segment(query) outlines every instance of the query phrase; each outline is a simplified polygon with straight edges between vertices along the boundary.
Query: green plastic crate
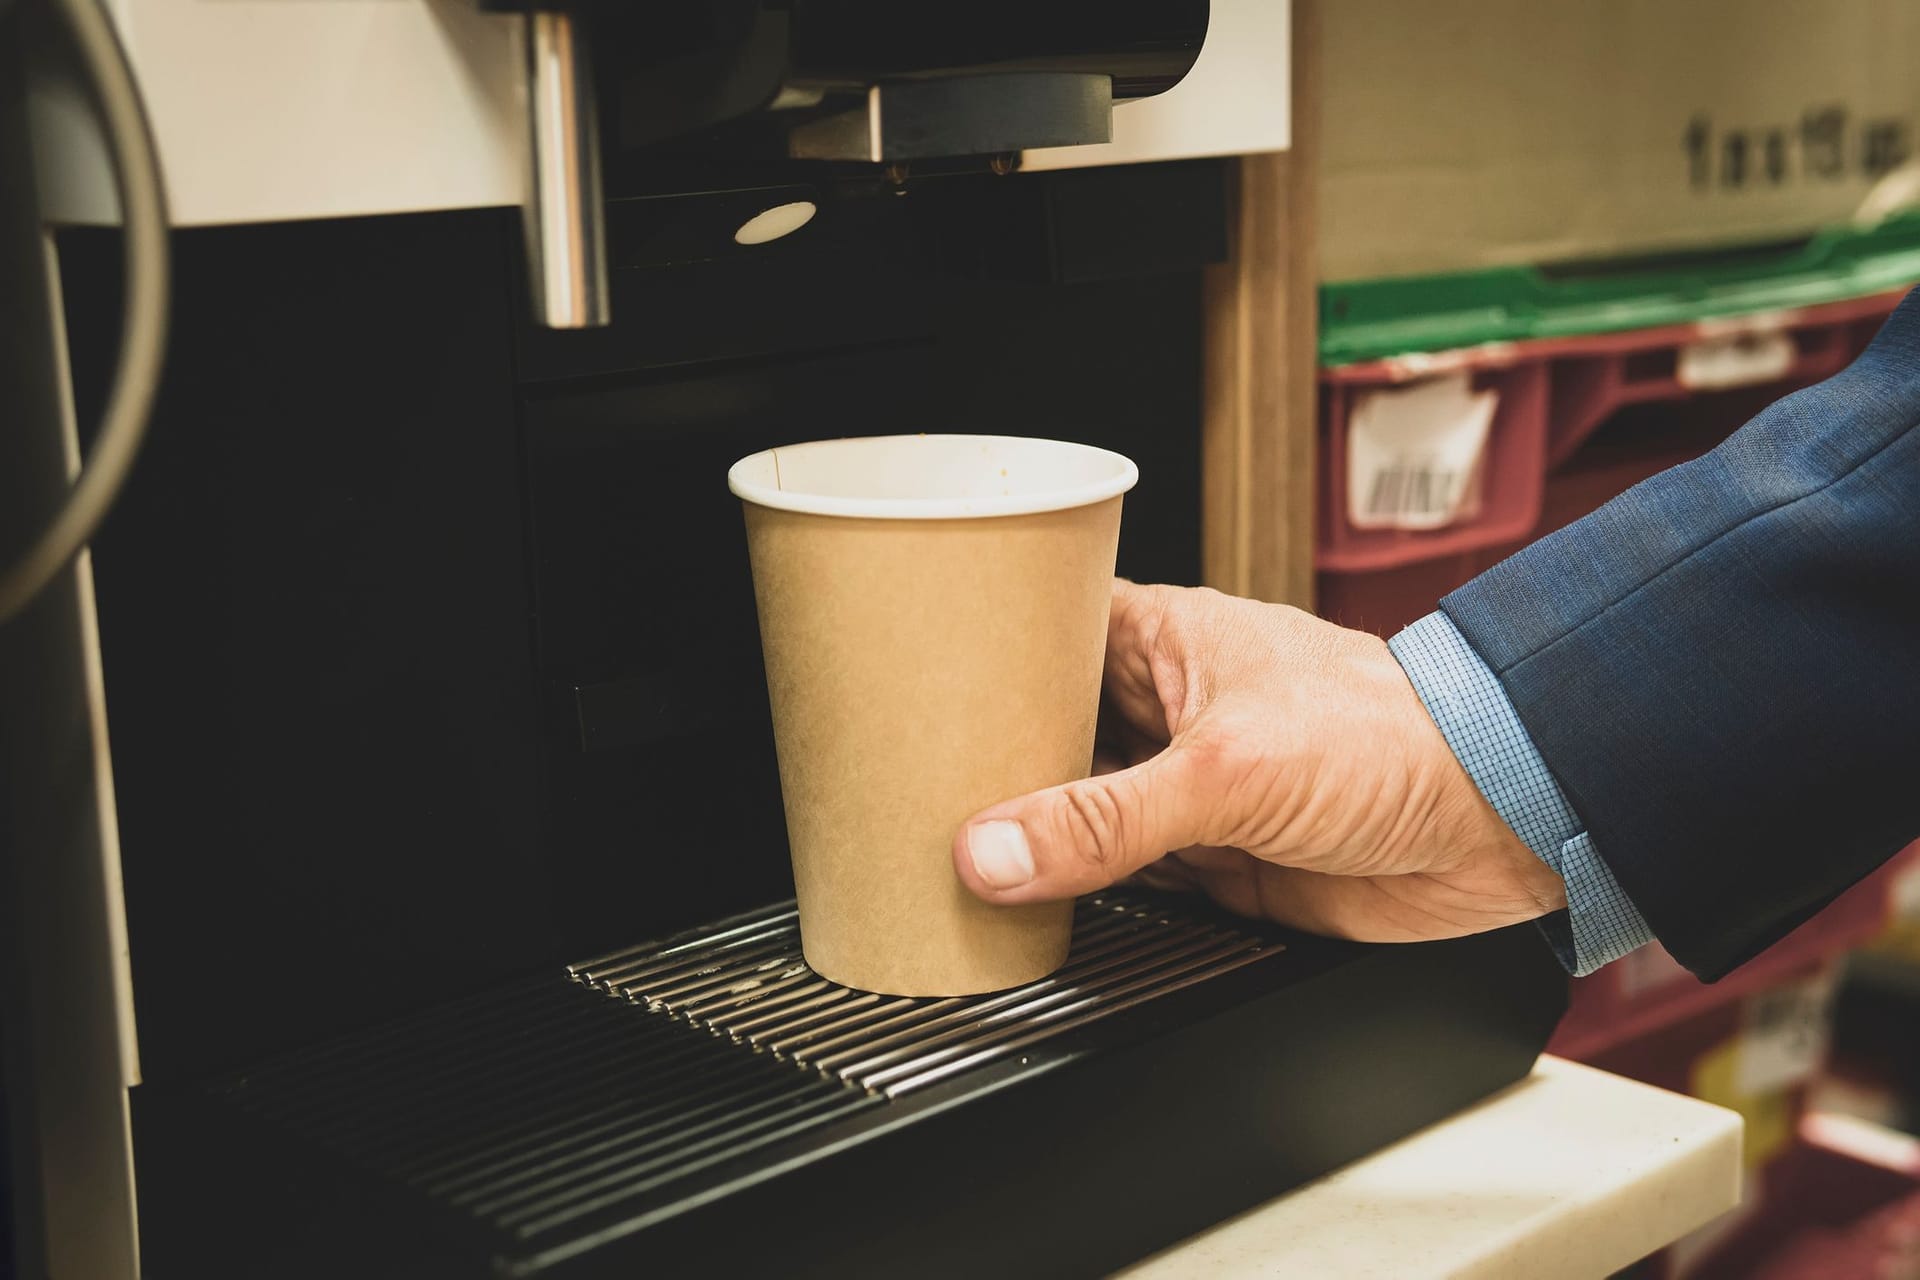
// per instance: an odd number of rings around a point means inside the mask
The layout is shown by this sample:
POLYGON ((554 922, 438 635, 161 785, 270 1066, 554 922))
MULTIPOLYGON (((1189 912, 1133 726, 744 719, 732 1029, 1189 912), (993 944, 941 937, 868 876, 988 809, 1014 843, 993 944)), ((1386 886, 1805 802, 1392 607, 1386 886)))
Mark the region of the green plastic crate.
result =
POLYGON ((1920 212, 1898 215, 1869 228, 1840 227, 1788 245, 1749 246, 1715 253, 1563 267, 1510 267, 1418 277, 1378 279, 1321 286, 1319 360, 1325 366, 1504 342, 1631 330, 1840 301, 1920 282, 1920 212))

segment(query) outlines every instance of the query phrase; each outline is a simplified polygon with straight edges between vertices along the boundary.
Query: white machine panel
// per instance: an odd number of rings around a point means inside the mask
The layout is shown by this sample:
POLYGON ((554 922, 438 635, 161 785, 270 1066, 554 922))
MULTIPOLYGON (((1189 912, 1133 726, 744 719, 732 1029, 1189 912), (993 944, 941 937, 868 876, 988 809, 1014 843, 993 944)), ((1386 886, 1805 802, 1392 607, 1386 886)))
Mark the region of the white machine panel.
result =
MULTIPOLYGON (((521 19, 481 14, 469 0, 120 0, 113 6, 153 122, 175 224, 196 225, 519 204, 524 190, 525 116, 520 99, 521 19)), ((111 198, 91 135, 91 120, 68 86, 47 78, 33 86, 43 200, 56 220, 93 221, 111 215, 111 198)))
MULTIPOLYGON (((521 204, 526 187, 526 123, 522 95, 522 22, 515 16, 481 14, 469 0, 116 0, 114 7, 153 119, 176 225, 199 225, 521 204)), ((1189 76, 1164 95, 1116 107, 1110 144, 1029 151, 1023 166, 1038 170, 1280 150, 1289 145, 1289 3, 1285 0, 1214 0, 1206 45, 1189 76)), ((33 88, 43 202, 56 221, 101 221, 115 216, 90 117, 70 85, 44 76, 33 88)))
POLYGON ((1106 144, 1027 151, 1022 168, 1040 170, 1286 150, 1290 144, 1290 0, 1212 0, 1208 33, 1199 58, 1185 79, 1164 94, 1114 107, 1112 142, 1106 144))

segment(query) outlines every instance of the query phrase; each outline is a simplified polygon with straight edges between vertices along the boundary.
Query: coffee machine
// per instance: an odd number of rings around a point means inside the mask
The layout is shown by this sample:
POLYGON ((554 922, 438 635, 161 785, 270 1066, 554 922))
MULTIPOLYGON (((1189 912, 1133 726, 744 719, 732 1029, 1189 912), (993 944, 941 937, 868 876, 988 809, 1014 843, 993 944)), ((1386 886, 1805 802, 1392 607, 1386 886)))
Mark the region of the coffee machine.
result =
MULTIPOLYGON (((171 338, 144 454, 88 557, 0 635, 8 712, 5 1069, 16 1251, 31 1271, 84 1276, 617 1276, 684 1273, 1099 1275, 1393 1140, 1525 1074, 1563 1006, 1560 970, 1529 929, 1415 947, 1370 947, 1290 934, 1191 902, 1124 890, 1083 901, 1068 967, 1031 988, 949 1001, 894 1000, 825 983, 800 960, 747 561, 725 465, 764 446, 821 436, 977 429, 1085 440, 1134 457, 1119 568, 1137 580, 1199 581, 1201 277, 1226 256, 1231 155, 1286 145, 1286 6, 1261 0, 905 6, 868 0, 713 0, 630 9, 596 0, 333 0, 327 5, 130 0, 127 52, 146 99, 173 210, 171 338)), ((28 0, 9 5, 0 112, 8 324, 5 550, 56 499, 106 396, 123 289, 110 185, 97 178, 86 97, 28 0)))

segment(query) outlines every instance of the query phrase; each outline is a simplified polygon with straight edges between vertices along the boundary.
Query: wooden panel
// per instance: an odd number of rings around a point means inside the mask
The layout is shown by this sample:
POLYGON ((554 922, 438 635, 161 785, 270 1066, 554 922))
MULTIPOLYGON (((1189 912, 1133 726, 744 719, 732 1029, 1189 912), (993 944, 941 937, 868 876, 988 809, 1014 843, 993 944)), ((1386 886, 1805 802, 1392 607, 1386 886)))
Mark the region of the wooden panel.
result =
POLYGON ((1317 124, 1317 0, 1297 0, 1293 7, 1293 148, 1285 153, 1242 157, 1236 164, 1231 259, 1210 272, 1206 288, 1203 453, 1203 573, 1206 583, 1224 591, 1312 608, 1315 448, 1316 299, 1314 179, 1317 124))

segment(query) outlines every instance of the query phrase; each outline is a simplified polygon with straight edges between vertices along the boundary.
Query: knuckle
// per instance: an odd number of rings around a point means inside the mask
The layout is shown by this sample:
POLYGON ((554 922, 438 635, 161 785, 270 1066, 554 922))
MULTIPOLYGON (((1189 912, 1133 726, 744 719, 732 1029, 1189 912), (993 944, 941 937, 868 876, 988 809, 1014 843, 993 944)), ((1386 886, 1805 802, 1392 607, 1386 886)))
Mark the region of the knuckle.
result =
POLYGON ((1217 781, 1237 767, 1238 744, 1231 729, 1212 732, 1197 732, 1184 739, 1180 745, 1186 777, 1194 781, 1204 783, 1217 781))
POLYGON ((1226 844, 1242 843, 1270 824, 1273 808, 1273 787, 1277 779, 1259 744, 1248 740, 1231 725, 1185 739, 1180 746, 1181 760, 1176 779, 1179 787, 1201 799, 1198 837, 1207 841, 1226 844))
POLYGON ((1103 874, 1117 873, 1124 864, 1125 837, 1128 826, 1122 803, 1110 787, 1083 784, 1069 787, 1063 794, 1060 818, 1069 847, 1073 849, 1082 863, 1103 874))

